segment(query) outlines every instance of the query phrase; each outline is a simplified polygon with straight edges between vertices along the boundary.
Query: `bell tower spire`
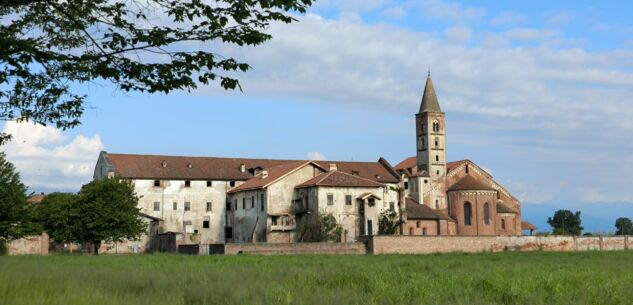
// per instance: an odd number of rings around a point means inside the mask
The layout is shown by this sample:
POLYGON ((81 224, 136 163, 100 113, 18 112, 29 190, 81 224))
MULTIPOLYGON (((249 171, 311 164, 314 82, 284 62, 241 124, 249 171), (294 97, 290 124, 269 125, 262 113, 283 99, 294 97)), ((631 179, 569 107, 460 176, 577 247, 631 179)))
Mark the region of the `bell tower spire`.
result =
MULTIPOLYGON (((438 183, 446 174, 445 124, 445 115, 441 110, 429 70, 424 90, 419 111, 416 115, 417 162, 418 173, 423 174, 427 174, 431 184, 438 183)), ((429 201, 431 208, 442 208, 444 199, 440 198, 424 198, 429 201)))

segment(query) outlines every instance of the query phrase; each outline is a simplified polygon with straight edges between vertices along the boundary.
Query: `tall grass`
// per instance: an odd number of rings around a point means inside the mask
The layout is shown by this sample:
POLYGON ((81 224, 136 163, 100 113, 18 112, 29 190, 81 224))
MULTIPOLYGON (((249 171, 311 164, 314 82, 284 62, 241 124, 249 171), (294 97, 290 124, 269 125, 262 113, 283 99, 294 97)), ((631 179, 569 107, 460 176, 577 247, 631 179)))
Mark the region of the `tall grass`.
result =
POLYGON ((202 257, 171 255, 103 256, 0 257, 0 305, 37 304, 132 304, 136 305, 191 304, 535 304, 633 304, 633 252, 531 253, 508 253, 369 256, 206 256, 202 257))

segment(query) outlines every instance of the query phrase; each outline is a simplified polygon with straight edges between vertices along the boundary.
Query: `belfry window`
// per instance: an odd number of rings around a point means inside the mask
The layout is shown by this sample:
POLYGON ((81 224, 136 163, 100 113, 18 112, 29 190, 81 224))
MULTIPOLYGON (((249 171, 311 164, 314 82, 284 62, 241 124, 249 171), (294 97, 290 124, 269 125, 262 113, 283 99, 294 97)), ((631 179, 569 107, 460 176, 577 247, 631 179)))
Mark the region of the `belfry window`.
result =
POLYGON ((490 225, 490 212, 489 203, 485 202, 483 207, 484 213, 484 224, 486 225, 490 225))
POLYGON ((472 206, 470 202, 465 202, 464 205, 464 225, 469 226, 472 224, 471 218, 472 216, 472 206))
POLYGON ((436 159, 435 157, 437 163, 438 161, 439 163, 439 155, 436 155, 436 159))
POLYGON ((433 121, 433 132, 438 132, 440 131, 440 127, 439 122, 435 121, 434 123, 433 121))

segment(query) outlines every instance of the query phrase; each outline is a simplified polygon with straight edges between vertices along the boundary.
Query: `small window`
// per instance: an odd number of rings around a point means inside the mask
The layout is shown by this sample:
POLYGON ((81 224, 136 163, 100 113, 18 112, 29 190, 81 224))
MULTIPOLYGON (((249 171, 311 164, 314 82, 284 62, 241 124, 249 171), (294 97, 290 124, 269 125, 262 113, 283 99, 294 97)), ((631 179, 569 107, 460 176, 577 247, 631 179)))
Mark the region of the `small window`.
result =
POLYGON ((352 195, 346 195, 345 198, 345 204, 349 206, 353 205, 352 204, 352 195))
POLYGON ((422 235, 427 235, 427 228, 423 228, 422 231, 422 235))
POLYGON ((160 180, 154 180, 154 186, 156 187, 160 187, 160 180))
POLYGON ((438 163, 439 161, 439 155, 436 155, 436 158, 435 158, 438 163))
POLYGON ((271 219, 271 224, 274 226, 278 225, 279 216, 272 216, 271 219))
POLYGON ((236 207, 233 209, 237 211, 238 207, 238 200, 237 197, 234 201, 234 206, 236 207))
POLYGON ((262 194, 264 193, 260 194, 260 199, 261 211, 264 211, 264 194, 262 194))
POLYGON ((490 203, 486 202, 483 207, 484 213, 484 224, 486 225, 490 225, 490 209, 489 204, 490 203))
POLYGON ((191 181, 189 180, 185 180, 185 187, 191 187, 191 181))
POLYGON ((232 202, 228 201, 226 203, 226 211, 230 211, 231 209, 231 203, 232 202))
POLYGON ((424 182, 426 185, 428 182, 428 180, 425 179, 424 182))
POLYGON ((334 195, 330 193, 328 193, 327 196, 327 205, 333 205, 334 203, 334 195))
POLYGON ((235 181, 230 181, 229 184, 230 187, 234 187, 235 185, 235 181))
POLYGON ((465 168, 465 173, 469 173, 469 165, 466 165, 465 168))
POLYGON ((414 235, 414 229, 413 228, 409 228, 409 235, 414 235))
POLYGON ((469 226, 471 225, 472 219, 471 221, 472 215, 472 207, 471 203, 467 202, 465 202, 464 205, 464 225, 469 226))
POLYGON ((417 221, 416 223, 416 227, 419 228, 420 226, 420 221, 417 221))
POLYGON ((186 211, 190 211, 191 209, 191 203, 189 202, 185 202, 184 210, 186 211))
POLYGON ((374 206, 375 204, 375 198, 369 198, 368 203, 369 206, 374 206))
POLYGON ((232 239, 232 228, 230 227, 225 227, 225 239, 232 239))
POLYGON ((203 228, 207 228, 207 230, 210 226, 210 221, 206 220, 204 220, 203 223, 203 228))
POLYGON ((154 202, 153 210, 156 211, 160 211, 160 202, 154 202))
POLYGON ((208 187, 212 187, 212 181, 206 181, 206 186, 208 187))
POLYGON ((245 210, 246 208, 246 199, 244 196, 242 199, 242 209, 245 210))
POLYGON ((251 199, 251 208, 254 209, 255 203, 255 196, 252 196, 251 199))
POLYGON ((177 202, 173 202, 173 210, 177 210, 178 206, 177 202))
POLYGON ((436 172, 438 176, 440 175, 440 171, 438 169, 436 172))
POLYGON ((435 139, 435 146, 436 148, 439 147, 439 139, 437 136, 435 139))
POLYGON ((395 204, 394 202, 390 202, 389 205, 391 211, 395 211, 395 204))
POLYGON ((207 202, 206 205, 206 210, 209 211, 207 212, 212 211, 212 202, 207 202))
POLYGON ((404 183, 404 187, 405 189, 409 189, 409 183, 405 181, 404 183))

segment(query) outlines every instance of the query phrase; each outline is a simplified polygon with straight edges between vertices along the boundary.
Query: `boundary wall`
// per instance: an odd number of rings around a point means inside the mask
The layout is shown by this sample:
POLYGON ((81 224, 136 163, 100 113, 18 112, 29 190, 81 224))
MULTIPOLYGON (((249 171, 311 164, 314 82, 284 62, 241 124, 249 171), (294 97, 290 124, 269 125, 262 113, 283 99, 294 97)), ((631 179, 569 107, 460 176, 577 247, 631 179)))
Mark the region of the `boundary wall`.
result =
POLYGON ((366 244, 368 254, 422 254, 456 252, 490 252, 513 251, 556 251, 629 250, 631 246, 630 236, 603 237, 599 236, 584 237, 564 236, 478 236, 474 237, 460 236, 365 236, 361 238, 366 244))
POLYGON ((367 254, 366 245, 360 242, 348 243, 336 243, 321 242, 317 243, 228 243, 224 245, 224 254, 252 254, 269 255, 292 254, 367 254))

